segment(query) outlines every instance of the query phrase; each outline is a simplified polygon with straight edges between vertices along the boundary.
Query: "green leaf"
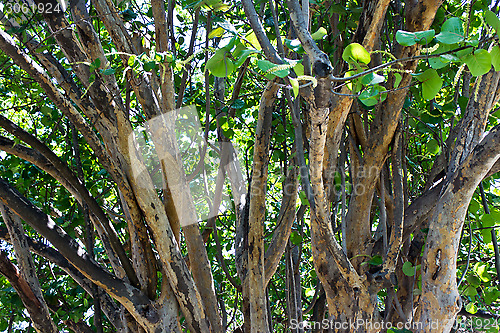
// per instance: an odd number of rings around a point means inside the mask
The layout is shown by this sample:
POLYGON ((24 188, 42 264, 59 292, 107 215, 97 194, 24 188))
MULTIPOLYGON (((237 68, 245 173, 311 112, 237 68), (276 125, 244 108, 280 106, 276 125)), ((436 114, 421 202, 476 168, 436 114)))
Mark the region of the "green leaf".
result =
POLYGON ((249 30, 246 34, 245 37, 245 41, 246 41, 254 48, 258 50, 261 50, 261 47, 255 34, 253 30, 249 30))
POLYGON ((148 61, 150 62, 146 62, 143 67, 145 71, 149 71, 154 70, 156 66, 156 62, 154 61, 148 61))
POLYGON ((375 105, 385 100, 387 96, 387 94, 381 92, 386 91, 385 87, 380 86, 376 85, 378 86, 371 86, 366 89, 359 95, 359 99, 365 106, 370 107, 375 105))
POLYGON ((462 58, 463 58, 468 55, 472 53, 473 51, 473 49, 471 48, 466 48, 468 49, 461 50, 456 52, 457 57, 462 60, 462 58))
POLYGON ((319 40, 323 38, 323 37, 327 35, 327 31, 324 27, 320 27, 317 31, 312 34, 311 36, 313 39, 314 40, 319 40))
POLYGON ((100 58, 96 58, 91 64, 89 70, 91 73, 95 71, 97 68, 98 70, 101 64, 101 62, 100 58))
POLYGON ((496 288, 498 287, 486 287, 483 293, 484 301, 489 305, 495 301, 500 297, 500 291, 496 288))
POLYGON ((426 145, 428 152, 432 154, 436 154, 439 153, 440 149, 439 143, 435 139, 431 139, 430 141, 426 143, 426 145))
POLYGON ((395 80, 394 85, 395 90, 397 88, 398 88, 400 83, 402 79, 402 75, 398 73, 394 73, 395 80))
POLYGON ((422 95, 424 99, 429 100, 433 99, 441 89, 443 81, 439 76, 435 69, 429 69, 421 74, 415 75, 418 81, 422 82, 422 95))
POLYGON ((294 96, 295 97, 297 97, 299 94, 299 83, 297 79, 293 78, 289 78, 290 82, 291 85, 293 90, 294 96))
POLYGON ((306 206, 310 206, 310 204, 306 197, 305 193, 306 192, 302 191, 300 192, 299 193, 299 198, 301 202, 301 204, 306 206))
POLYGON ((215 11, 223 11, 223 12, 227 11, 230 7, 228 4, 224 3, 218 3, 212 6, 215 11))
MULTIPOLYGON (((362 89, 362 85, 359 79, 357 79, 348 81, 347 82, 346 86, 352 91, 356 93, 360 91, 362 89)), ((344 74, 344 78, 347 78, 356 74, 356 72, 354 71, 348 71, 344 74)))
POLYGON ((473 303, 471 302, 466 305, 466 311, 472 314, 474 314, 478 311, 477 306, 473 303))
POLYGON ((441 55, 440 58, 448 62, 460 62, 460 60, 457 56, 450 54, 444 54, 446 55, 441 55))
POLYGON ((431 30, 415 32, 411 32, 400 30, 398 30, 396 34, 396 41, 400 44, 404 46, 411 46, 417 43, 425 45, 431 42, 435 35, 435 31, 431 30))
POLYGON ((500 214, 498 211, 494 210, 493 210, 489 213, 491 214, 484 214, 480 216, 481 221, 482 223, 482 227, 492 227, 496 225, 500 224, 500 214))
POLYGON ((300 54, 305 53, 305 52, 299 40, 297 39, 292 40, 288 39, 284 39, 284 43, 287 48, 295 52, 300 54))
POLYGON ((500 19, 490 10, 486 10, 485 13, 485 19, 488 24, 494 28, 498 36, 500 33, 500 19))
POLYGON ((49 106, 45 105, 42 105, 40 109, 41 113, 48 116, 51 115, 52 111, 52 110, 49 106))
POLYGON ((121 12, 121 15, 125 22, 126 21, 130 21, 136 18, 137 17, 137 13, 136 13, 129 8, 121 12))
POLYGON ((472 286, 476 288, 480 286, 481 284, 481 280, 475 275, 471 274, 466 277, 466 281, 470 283, 472 286))
POLYGON ((414 266, 413 266, 411 262, 407 261, 403 264, 402 269, 402 270, 405 275, 410 277, 415 275, 416 270, 414 266))
POLYGON ((365 63, 363 64, 367 64, 369 63, 371 59, 370 55, 366 49, 361 45, 357 43, 350 43, 345 49, 342 56, 343 60, 349 63, 357 62, 365 63))
POLYGON ((303 76, 304 74, 304 67, 301 63, 297 63, 294 67, 295 68, 293 68, 297 76, 303 76))
POLYGON ((466 296, 473 297, 477 295, 478 293, 475 286, 470 285, 468 286, 467 286, 463 292, 464 295, 466 296))
POLYGON ((109 68, 102 71, 103 76, 104 75, 110 75, 115 74, 115 69, 111 68, 109 68))
POLYGON ((209 33, 208 38, 211 39, 217 37, 221 37, 224 33, 224 29, 221 27, 217 27, 217 28, 213 30, 209 33))
POLYGON ((137 56, 133 55, 129 57, 128 62, 127 61, 128 66, 132 67, 134 65, 136 58, 136 57, 137 56))
POLYGON ((456 17, 454 17, 447 20, 443 25, 440 34, 436 35, 436 39, 440 42, 447 44, 454 44, 460 42, 464 40, 464 33, 461 20, 456 17))
POLYGON ((407 46, 411 46, 415 44, 416 44, 415 35, 414 33, 401 30, 398 30, 396 33, 396 40, 400 45, 407 46))
POLYGON ((385 77, 374 73, 371 73, 366 75, 361 79, 361 83, 364 85, 373 85, 384 82, 385 81, 385 77))
POLYGON ((239 40, 236 35, 229 40, 229 41, 225 46, 221 47, 221 50, 228 51, 228 52, 232 50, 235 45, 239 40))
POLYGON ((244 49, 238 53, 238 57, 236 58, 235 67, 237 68, 241 66, 249 56, 253 54, 258 53, 258 51, 254 49, 244 49))
MULTIPOLYGON (((448 65, 448 63, 447 59, 440 57, 436 57, 438 58, 431 58, 428 60, 431 67, 435 69, 439 69, 444 67, 448 65)), ((448 52, 455 48, 456 46, 457 45, 439 44, 439 47, 435 51, 431 53, 432 55, 439 54, 444 52, 448 52)))
POLYGON ((383 264, 383 258, 379 255, 374 255, 368 262, 369 264, 374 266, 378 266, 383 264))
POLYGON ((490 53, 483 49, 479 49, 472 54, 465 56, 463 60, 464 60, 473 76, 480 76, 487 73, 491 69, 492 59, 490 53))
POLYGON ((274 76, 274 75, 279 77, 282 78, 286 77, 290 73, 289 69, 277 69, 282 65, 278 65, 271 62, 267 60, 259 60, 258 59, 257 64, 259 68, 260 69, 267 74, 274 76))
POLYGON ((432 30, 421 31, 415 32, 416 39, 418 44, 424 45, 428 44, 431 42, 435 35, 435 30, 431 29, 432 30))
POLYGON ((494 67, 495 71, 500 71, 500 47, 497 45, 493 47, 490 53, 493 67, 494 67))
POLYGON ((285 129, 283 125, 280 122, 276 128, 276 132, 279 134, 281 134, 285 133, 285 129))
POLYGON ((471 40, 467 40, 464 42, 468 45, 472 45, 470 46, 477 47, 479 44, 479 40, 477 39, 473 39, 471 40))
POLYGON ((300 245, 302 243, 303 239, 301 235, 296 231, 293 231, 290 235, 290 241, 295 245, 300 245))
POLYGON ((489 267, 489 265, 485 263, 481 262, 474 264, 474 271, 479 277, 483 282, 487 282, 491 281, 491 276, 488 271, 489 267))
POLYGON ((221 49, 216 51, 214 55, 206 62, 206 67, 214 76, 219 77, 226 77, 234 71, 234 65, 230 59, 226 55, 226 50, 221 49))
POLYGON ((245 101, 244 101, 241 99, 236 99, 231 105, 231 107, 238 110, 241 109, 245 107, 245 101))
POLYGON ((474 198, 472 198, 469 204, 469 205, 468 209, 470 213, 474 214, 475 216, 479 216, 479 211, 481 206, 478 201, 474 198))

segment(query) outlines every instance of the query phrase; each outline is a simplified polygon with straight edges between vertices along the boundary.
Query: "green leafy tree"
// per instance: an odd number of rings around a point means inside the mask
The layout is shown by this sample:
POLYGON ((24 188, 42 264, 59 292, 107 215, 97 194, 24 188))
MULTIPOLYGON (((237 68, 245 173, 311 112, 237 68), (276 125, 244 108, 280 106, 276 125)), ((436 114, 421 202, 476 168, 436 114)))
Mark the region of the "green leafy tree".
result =
POLYGON ((498 332, 500 257, 495 228, 500 224, 499 141, 500 59, 498 1, 415 0, 255 1, 190 0, 145 2, 104 0, 64 2, 37 0, 33 3, 4 0, 1 7, 0 48, 0 209, 2 218, 0 225, 0 331, 85 332, 327 332, 448 332, 462 329, 498 332))

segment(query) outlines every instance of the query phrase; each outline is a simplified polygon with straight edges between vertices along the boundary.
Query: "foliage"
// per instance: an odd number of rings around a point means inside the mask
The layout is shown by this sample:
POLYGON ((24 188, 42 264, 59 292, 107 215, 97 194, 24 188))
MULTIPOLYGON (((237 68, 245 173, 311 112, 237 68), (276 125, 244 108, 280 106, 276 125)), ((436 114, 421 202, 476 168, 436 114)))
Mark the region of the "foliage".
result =
MULTIPOLYGON (((272 45, 279 49, 281 64, 266 57, 239 1, 184 0, 177 3, 173 12, 171 49, 161 52, 155 40, 154 20, 150 3, 115 1, 129 33, 139 45, 137 54, 129 54, 125 64, 109 31, 101 24, 98 13, 90 5, 91 23, 101 41, 108 65, 97 58, 86 64, 90 74, 88 83, 77 82, 84 95, 104 76, 116 78, 121 98, 126 101, 133 130, 140 132, 146 120, 145 112, 137 95, 131 90, 129 81, 141 76, 156 77, 163 86, 167 67, 173 71, 173 83, 182 105, 194 105, 206 139, 215 145, 221 140, 230 140, 238 149, 244 176, 251 179, 260 98, 268 81, 277 80, 283 89, 273 109, 267 184, 264 241, 267 249, 280 222, 286 172, 293 164, 297 153, 294 120, 285 96, 289 91, 298 99, 307 87, 317 87, 318 81, 306 67, 305 48, 292 30, 288 6, 276 2, 276 18, 266 2, 254 2, 272 45), (240 74, 243 78, 241 88, 235 88, 240 74), (214 87, 224 85, 223 94, 214 87)), ((360 1, 310 1, 312 37, 334 66, 333 81, 348 87, 347 95, 355 99, 355 111, 366 128, 375 123, 374 113, 390 95, 408 87, 409 91, 404 101, 401 125, 404 138, 405 200, 408 205, 433 185, 433 167, 451 143, 447 141, 456 125, 464 116, 467 104, 478 92, 470 89, 491 69, 500 70, 500 61, 498 9, 485 0, 469 2, 463 7, 459 1, 443 1, 430 30, 409 32, 402 29, 402 8, 388 6, 378 51, 369 51, 360 43, 353 41, 363 8, 360 1), (394 59, 398 47, 422 47, 421 54, 410 59, 394 59), (401 86, 405 63, 418 60, 412 81, 401 86)), ((110 216, 120 241, 130 253, 130 235, 117 184, 95 155, 82 134, 78 132, 53 102, 45 98, 42 88, 5 54, 0 52, 1 75, 0 80, 1 114, 43 142, 76 173, 81 166, 84 186, 110 216)), ((457 281, 463 278, 459 288, 467 313, 485 312, 498 313, 500 294, 491 229, 500 226, 500 177, 498 173, 483 180, 485 203, 478 188, 470 203, 458 253, 457 281)), ((322 291, 313 261, 310 203, 302 184, 295 205, 296 211, 303 207, 305 214, 293 223, 286 251, 267 289, 270 316, 275 332, 288 331, 290 273, 299 277, 302 308, 313 305, 322 291)), ((14 155, 0 152, 0 175, 49 216, 72 237, 85 244, 87 234, 84 210, 64 186, 38 167, 14 155)), ((244 324, 240 293, 227 276, 238 279, 235 254, 237 208, 233 198, 227 209, 216 217, 216 233, 207 233, 206 250, 211 266, 215 290, 223 307, 229 332, 244 324)), ((95 330, 91 297, 59 267, 34 255, 39 279, 54 322, 63 330, 66 320, 82 321, 95 330)), ((344 158, 349 167, 341 165, 333 181, 340 190, 329 207, 335 239, 343 243, 341 226, 354 191, 354 152, 364 157, 363 145, 342 133, 344 158), (352 150, 344 148, 350 144, 357 146, 352 150), (342 203, 342 190, 346 197, 342 203)), ((21 26, 0 28, 22 40, 15 42, 21 47, 30 35, 42 42, 36 49, 52 54, 74 78, 74 64, 69 63, 39 13, 21 14, 11 13, 9 17, 18 21, 21 26)), ((0 332, 6 331, 10 321, 18 329, 27 326, 28 318, 21 301, 7 280, 0 275, 0 332)), ((424 245, 422 241, 414 262, 400 257, 399 271, 415 284, 412 293, 422 293, 421 257, 424 245)), ((93 254, 100 265, 113 272, 102 241, 93 234, 94 245, 93 254)), ((376 205, 377 193, 370 216, 373 235, 379 230, 382 213, 376 205)), ((381 269, 383 256, 377 255, 362 259, 371 273, 381 269)), ((488 117, 486 131, 500 124, 500 112, 497 105, 488 117)), ((25 224, 27 237, 48 244, 42 236, 25 224)), ((197 160, 184 159, 185 173, 196 171, 197 160)), ((311 132, 303 103, 304 138, 311 132)), ((198 147, 189 146, 182 152, 200 157, 198 147)), ((388 297, 386 291, 377 306, 384 311, 388 297)), ((0 135, 21 144, 21 140, 2 130, 0 135)), ((407 242, 419 235, 426 237, 426 230, 417 229, 407 242)), ((192 185, 198 189, 216 184, 200 182, 192 185)), ((103 331, 112 331, 111 323, 104 319, 103 331)), ((2 251, 12 253, 12 247, 3 241, 2 251)), ((207 152, 214 160, 218 158, 216 147, 207 152)), ((308 164, 312 158, 306 145, 305 158, 308 164)), ((218 166, 210 165, 207 173, 216 172, 218 166)), ((303 314, 305 320, 314 319, 311 312, 303 314)), ((231 190, 226 181, 225 195, 230 197, 231 190)), ((207 212, 212 203, 201 203, 207 212)), ((208 222, 205 218, 200 224, 202 231, 208 222)), ((185 256, 188 251, 184 242, 181 249, 185 256)), ((342 95, 336 86, 332 94, 342 95)), ((345 127, 347 134, 354 120, 345 127)))

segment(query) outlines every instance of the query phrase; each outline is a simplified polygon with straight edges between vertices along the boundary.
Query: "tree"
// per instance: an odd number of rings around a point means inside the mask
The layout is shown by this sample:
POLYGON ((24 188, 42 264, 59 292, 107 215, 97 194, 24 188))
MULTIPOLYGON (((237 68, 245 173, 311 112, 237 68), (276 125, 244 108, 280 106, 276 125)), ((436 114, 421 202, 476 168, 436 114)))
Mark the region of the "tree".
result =
MULTIPOLYGON (((500 275, 500 259, 495 228, 500 214, 498 102, 500 98, 499 4, 486 1, 372 0, 224 2, 217 0, 144 2, 100 0, 70 2, 69 8, 54 0, 4 3, 0 33, 2 109, 0 116, 0 207, 2 212, 0 266, 4 320, 0 329, 10 331, 28 318, 36 332, 56 332, 63 327, 75 332, 236 332, 307 331, 306 319, 313 331, 364 332, 392 331, 451 332, 458 314, 482 319, 474 325, 485 325, 494 319, 500 293, 494 282, 500 275)), ((486 327, 498 333, 498 324, 486 327)))

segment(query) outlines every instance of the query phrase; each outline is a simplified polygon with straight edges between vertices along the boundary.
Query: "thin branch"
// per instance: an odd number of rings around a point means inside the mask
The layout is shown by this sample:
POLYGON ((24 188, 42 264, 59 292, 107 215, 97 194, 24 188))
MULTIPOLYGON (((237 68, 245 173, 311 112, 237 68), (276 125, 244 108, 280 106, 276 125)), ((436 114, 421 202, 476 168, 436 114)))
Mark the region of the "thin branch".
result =
POLYGON ((82 274, 102 288, 114 298, 120 302, 134 317, 138 322, 147 327, 159 321, 158 314, 148 298, 141 291, 110 274, 97 264, 93 259, 89 257, 85 250, 49 217, 22 195, 13 187, 0 178, 0 199, 3 203, 55 246, 61 254, 65 256, 82 274))
MULTIPOLYGON (((387 63, 382 64, 374 67, 367 70, 348 77, 335 77, 332 73, 329 77, 332 82, 345 82, 359 78, 371 73, 373 73, 385 68, 396 64, 401 63, 418 60, 423 60, 440 57, 440 56, 449 54, 473 47, 472 45, 467 45, 452 50, 436 54, 422 55, 409 57, 398 59, 393 60, 387 63)), ((490 37, 482 40, 479 42, 487 42, 491 40, 495 40, 499 37, 490 37)))
POLYGON ((259 18, 254 6, 252 0, 242 0, 242 2, 246 15, 249 20, 251 27, 257 38, 266 57, 271 61, 278 64, 283 64, 284 62, 278 54, 268 38, 259 18))
POLYGON ((471 222, 469 219, 469 244, 467 258, 466 266, 464 271, 458 283, 457 284, 457 288, 460 287, 460 286, 464 279, 469 268, 469 267, 471 256, 472 242, 473 236, 471 224, 471 222))

